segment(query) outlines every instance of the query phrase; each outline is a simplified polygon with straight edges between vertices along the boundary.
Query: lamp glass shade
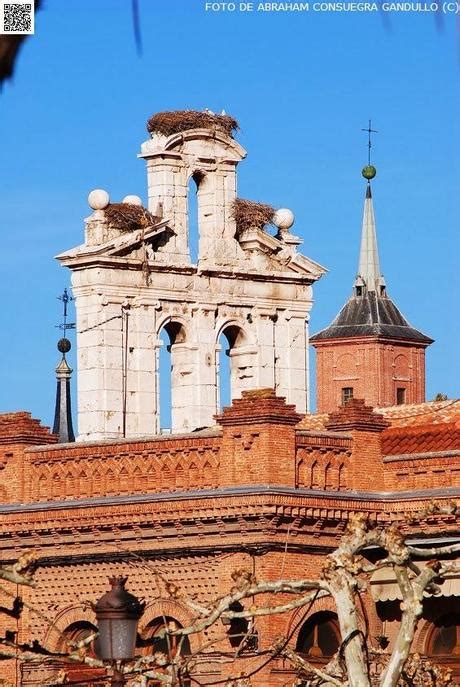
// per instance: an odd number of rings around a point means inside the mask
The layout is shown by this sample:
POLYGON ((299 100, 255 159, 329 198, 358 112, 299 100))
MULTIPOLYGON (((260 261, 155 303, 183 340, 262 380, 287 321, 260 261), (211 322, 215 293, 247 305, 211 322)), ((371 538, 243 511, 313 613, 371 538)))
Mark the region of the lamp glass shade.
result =
POLYGON ((98 624, 99 634, 96 643, 96 654, 104 661, 130 660, 134 657, 138 619, 136 618, 107 618, 105 619, 99 619, 98 624))

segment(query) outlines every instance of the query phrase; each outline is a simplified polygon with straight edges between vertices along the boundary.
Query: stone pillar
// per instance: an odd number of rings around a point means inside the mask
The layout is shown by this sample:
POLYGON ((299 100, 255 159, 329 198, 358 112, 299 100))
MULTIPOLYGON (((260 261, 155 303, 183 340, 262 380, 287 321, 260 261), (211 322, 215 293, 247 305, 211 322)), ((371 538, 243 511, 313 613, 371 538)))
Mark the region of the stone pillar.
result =
POLYGON ((159 347, 160 343, 155 334, 155 323, 157 311, 159 304, 157 300, 140 297, 134 300, 129 312, 129 317, 127 387, 127 436, 146 435, 159 432, 159 419, 157 363, 159 347))
POLYGON ((166 244, 158 248, 158 256, 173 257, 180 262, 190 262, 190 255, 188 243, 187 195, 188 189, 188 175, 180 155, 176 153, 152 156, 147 161, 148 195, 148 209, 155 215, 161 203, 163 210, 163 217, 169 220, 174 230, 174 234, 166 244))
POLYGON ((216 170, 210 169, 204 173, 203 177, 198 186, 199 240, 199 258, 200 264, 211 263, 217 265, 228 265, 245 258, 243 252, 235 238, 236 225, 232 215, 233 204, 236 197, 236 172, 234 163, 220 163, 216 170))
POLYGON ((215 330, 215 318, 216 306, 211 304, 201 304, 192 309, 192 331, 198 350, 196 358, 196 406, 193 410, 194 418, 194 428, 212 426, 214 422, 214 416, 218 409, 217 376, 216 362, 218 353, 216 349, 215 330))
POLYGON ((275 389, 275 323, 277 316, 275 309, 267 309, 255 308, 252 316, 256 337, 258 344, 258 360, 255 372, 255 382, 257 388, 271 388, 275 389))
POLYGON ((279 313, 275 328, 275 386, 277 393, 286 397, 289 402, 294 404, 299 412, 305 413, 307 409, 306 349, 308 344, 307 333, 306 312, 301 313, 287 310, 279 313))

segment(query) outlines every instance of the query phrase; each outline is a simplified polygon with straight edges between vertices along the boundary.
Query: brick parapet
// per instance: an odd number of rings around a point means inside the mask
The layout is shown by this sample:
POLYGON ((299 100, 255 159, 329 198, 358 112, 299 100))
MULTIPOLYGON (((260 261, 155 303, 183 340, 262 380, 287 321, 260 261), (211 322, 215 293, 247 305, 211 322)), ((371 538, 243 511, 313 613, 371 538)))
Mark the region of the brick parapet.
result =
POLYGON ((294 405, 288 405, 285 398, 277 396, 275 390, 271 388, 242 391, 242 398, 233 400, 232 405, 224 409, 222 414, 216 416, 216 420, 222 427, 231 426, 259 424, 288 425, 297 425, 301 420, 303 416, 296 412, 294 405))
POLYGON ((50 432, 49 428, 42 425, 39 420, 32 418, 31 413, 21 411, 10 413, 0 414, 0 474, 1 478, 0 493, 0 502, 21 502, 24 497, 25 486, 29 481, 24 459, 24 447, 40 444, 54 444, 58 438, 50 432))
POLYGON ((302 416, 297 413, 294 406, 286 404, 285 399, 276 395, 274 389, 261 389, 252 391, 243 391, 241 399, 234 400, 231 407, 227 408, 216 419, 223 428, 220 470, 220 485, 235 485, 243 483, 263 482, 268 484, 293 486, 295 482, 296 427, 302 416))
POLYGON ((364 400, 352 398, 345 406, 341 406, 338 411, 330 414, 325 427, 332 431, 346 431, 352 434, 352 448, 349 463, 349 477, 347 481, 349 487, 359 490, 380 489, 385 489, 382 449, 382 432, 391 425, 382 415, 374 411, 372 407, 366 405, 364 400))

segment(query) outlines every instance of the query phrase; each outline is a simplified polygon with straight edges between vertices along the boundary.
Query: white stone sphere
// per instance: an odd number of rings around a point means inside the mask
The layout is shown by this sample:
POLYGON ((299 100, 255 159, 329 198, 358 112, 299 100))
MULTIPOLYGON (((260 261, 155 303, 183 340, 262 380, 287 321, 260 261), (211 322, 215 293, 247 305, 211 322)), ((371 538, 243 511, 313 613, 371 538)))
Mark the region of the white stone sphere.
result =
POLYGON ((127 195, 123 198, 122 203, 125 203, 133 205, 142 206, 142 200, 139 196, 135 195, 127 195))
POLYGON ((273 224, 281 230, 287 230, 293 225, 294 221, 294 213, 289 209, 283 208, 276 210, 273 219, 273 224))
POLYGON ((88 198, 88 203, 90 207, 94 210, 101 210, 105 209, 108 205, 110 201, 109 194, 105 190, 101 189, 95 189, 89 193, 88 198))

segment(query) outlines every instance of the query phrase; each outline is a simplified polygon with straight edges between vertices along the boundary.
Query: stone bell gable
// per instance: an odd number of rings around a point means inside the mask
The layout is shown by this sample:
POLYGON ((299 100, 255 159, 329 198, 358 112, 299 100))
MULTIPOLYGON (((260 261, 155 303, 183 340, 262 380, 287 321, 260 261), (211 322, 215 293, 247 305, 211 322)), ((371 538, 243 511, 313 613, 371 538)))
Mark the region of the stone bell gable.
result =
POLYGON ((308 382, 308 314, 312 304, 312 285, 326 270, 297 251, 301 240, 289 232, 294 220, 292 212, 237 198, 236 167, 246 154, 233 137, 234 121, 228 115, 184 112, 157 114, 148 121, 150 137, 142 146, 141 157, 147 161, 148 209, 137 196, 128 196, 120 203, 112 203, 104 190, 93 191, 88 198, 93 212, 86 222, 85 243, 58 256, 59 261, 72 270, 72 286, 76 298, 78 365, 78 419, 80 440, 148 435, 158 432, 160 407, 159 362, 162 329, 168 333, 171 362, 172 432, 189 431, 214 424, 214 416, 219 410, 219 337, 225 335, 230 359, 231 398, 239 398, 243 390, 270 387, 283 396, 301 412, 307 411, 308 382), (190 245, 190 210, 188 202, 191 184, 197 185, 198 263, 192 264, 190 245), (271 233, 266 227, 269 223, 276 227, 271 233))

